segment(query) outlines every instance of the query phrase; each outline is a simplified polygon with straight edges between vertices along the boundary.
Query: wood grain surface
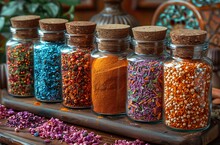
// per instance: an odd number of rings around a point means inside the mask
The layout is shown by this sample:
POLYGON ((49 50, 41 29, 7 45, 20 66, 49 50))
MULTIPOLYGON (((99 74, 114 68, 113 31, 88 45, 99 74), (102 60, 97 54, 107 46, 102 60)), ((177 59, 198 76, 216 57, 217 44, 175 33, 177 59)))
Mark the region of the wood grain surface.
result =
POLYGON ((35 98, 26 98, 24 99, 20 98, 16 98, 8 95, 6 91, 2 91, 1 95, 2 99, 2 104, 9 108, 12 108, 16 110, 26 110, 36 114, 44 116, 49 118, 54 117, 58 118, 69 123, 90 128, 97 130, 101 130, 101 131, 128 137, 129 138, 137 138, 151 143, 160 144, 167 145, 165 144, 180 145, 206 145, 212 141, 218 136, 219 132, 218 125, 216 122, 212 121, 211 125, 208 129, 204 131, 190 132, 181 132, 173 131, 164 126, 162 123, 152 124, 141 123, 133 122, 124 116, 115 116, 109 117, 98 116, 89 109, 79 110, 63 109, 62 104, 58 103, 53 104, 49 103, 40 103, 36 102, 35 98))
MULTIPOLYGON (((28 130, 29 129, 20 130, 19 132, 15 132, 14 129, 14 128, 7 127, 6 124, 5 126, 6 120, 1 120, 0 129, 0 144, 2 143, 10 145, 43 145, 45 144, 44 140, 39 137, 35 137, 30 134, 28 130)), ((106 143, 111 144, 115 142, 115 140, 123 139, 132 140, 134 140, 133 139, 115 135, 91 129, 74 125, 75 126, 79 128, 88 130, 90 132, 94 132, 102 136, 101 143, 102 141, 102 144, 106 143)), ((53 145, 59 145, 59 144, 63 145, 67 145, 67 143, 59 141, 60 140, 52 140, 51 143, 48 144, 53 145)))

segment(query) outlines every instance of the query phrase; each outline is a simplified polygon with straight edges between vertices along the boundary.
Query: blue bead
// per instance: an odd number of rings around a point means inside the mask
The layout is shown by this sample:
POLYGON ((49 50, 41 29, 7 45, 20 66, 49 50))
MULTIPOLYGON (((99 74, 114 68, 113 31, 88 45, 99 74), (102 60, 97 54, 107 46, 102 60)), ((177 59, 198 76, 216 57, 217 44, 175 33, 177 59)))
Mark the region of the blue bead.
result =
POLYGON ((34 134, 35 137, 38 137, 39 135, 38 131, 37 133, 36 131, 34 134))
POLYGON ((64 43, 43 42, 41 42, 34 45, 34 66, 35 92, 35 96, 37 100, 48 102, 55 102, 62 101, 61 86, 61 67, 60 69, 61 63, 61 50, 59 50, 63 47, 64 43))

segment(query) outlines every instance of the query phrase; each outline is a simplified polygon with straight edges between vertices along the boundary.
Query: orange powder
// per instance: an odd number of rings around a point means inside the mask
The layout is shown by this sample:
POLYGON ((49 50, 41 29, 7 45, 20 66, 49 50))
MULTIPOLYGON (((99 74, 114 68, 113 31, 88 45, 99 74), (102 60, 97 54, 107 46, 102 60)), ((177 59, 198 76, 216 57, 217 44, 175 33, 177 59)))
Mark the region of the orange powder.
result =
POLYGON ((127 86, 126 88, 127 80, 127 60, 125 59, 119 59, 118 56, 111 55, 103 58, 95 58, 92 63, 92 95, 93 111, 94 111, 99 114, 114 115, 118 114, 125 113, 126 98, 127 86))

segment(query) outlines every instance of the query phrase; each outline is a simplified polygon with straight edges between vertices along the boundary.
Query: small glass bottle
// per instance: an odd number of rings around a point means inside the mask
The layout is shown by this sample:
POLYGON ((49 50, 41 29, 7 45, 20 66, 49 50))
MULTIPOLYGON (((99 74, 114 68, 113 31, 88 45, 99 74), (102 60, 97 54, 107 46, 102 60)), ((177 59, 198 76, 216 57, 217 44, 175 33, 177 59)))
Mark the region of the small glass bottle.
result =
POLYGON ((92 61, 92 73, 91 71, 92 77, 92 108, 95 113, 102 115, 116 115, 125 114, 126 110, 125 108, 126 100, 127 86, 126 88, 127 77, 126 79, 127 71, 127 62, 126 57, 127 57, 130 40, 129 34, 130 26, 121 24, 107 24, 109 25, 104 25, 97 27, 97 36, 96 40, 97 42, 97 49, 94 50, 91 55, 92 61))
POLYGON ((11 20, 12 28, 11 26, 12 37, 6 44, 6 55, 7 71, 8 93, 11 95, 19 97, 23 97, 34 96, 34 90, 33 57, 33 48, 34 44, 33 44, 38 38, 38 22, 40 18, 40 16, 32 15, 28 15, 26 16, 19 16, 11 18, 11 20))
POLYGON ((131 119, 135 121, 146 122, 156 122, 162 120, 162 112, 163 104, 162 106, 163 98, 163 64, 166 57, 164 52, 165 40, 166 32, 167 28, 158 26, 142 26, 138 27, 132 28, 134 36, 135 52, 128 56, 127 61, 128 59, 128 70, 127 77, 128 81, 127 84, 127 99, 126 106, 127 116, 131 119))
POLYGON ((94 33, 96 26, 96 24, 92 22, 84 21, 73 21, 75 22, 70 22, 66 24, 67 33, 66 36, 67 44, 61 51, 61 60, 62 82, 62 89, 63 105, 70 108, 90 108, 91 106, 91 79, 90 56, 91 52, 94 48, 94 33))
POLYGON ((44 102, 61 102, 62 100, 61 87, 61 68, 60 70, 61 62, 61 49, 63 46, 65 42, 65 23, 69 21, 65 19, 53 18, 49 18, 47 19, 43 19, 39 21, 41 31, 40 29, 39 31, 40 37, 40 41, 34 45, 34 78, 35 80, 34 84, 35 88, 35 96, 37 100, 44 102))
POLYGON ((206 35, 206 31, 199 30, 177 29, 179 30, 172 31, 170 35, 172 41, 170 44, 172 58, 168 60, 164 63, 164 121, 165 125, 173 129, 183 131, 191 131, 200 130, 208 128, 210 124, 211 104, 211 88, 212 68, 212 63, 210 59, 205 56, 209 45, 205 41, 206 35))

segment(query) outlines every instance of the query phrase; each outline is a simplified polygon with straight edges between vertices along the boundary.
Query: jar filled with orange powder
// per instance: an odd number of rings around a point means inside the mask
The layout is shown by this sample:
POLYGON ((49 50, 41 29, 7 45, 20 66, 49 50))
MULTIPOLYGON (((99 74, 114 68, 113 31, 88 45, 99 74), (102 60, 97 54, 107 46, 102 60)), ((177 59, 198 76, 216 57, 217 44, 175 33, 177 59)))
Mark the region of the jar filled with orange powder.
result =
POLYGON ((189 131, 202 130, 208 128, 210 123, 211 105, 211 89, 212 67, 212 63, 210 59, 205 56, 209 45, 205 42, 206 36, 206 31, 198 30, 181 29, 170 32, 171 40, 170 46, 172 58, 164 62, 164 121, 165 125, 173 129, 184 131, 189 131))
POLYGON ((127 76, 127 59, 126 59, 130 42, 129 32, 131 27, 127 25, 117 24, 109 24, 107 25, 97 26, 97 35, 96 39, 97 45, 97 49, 94 50, 91 55, 92 62, 91 66, 92 66, 91 72, 92 82, 92 108, 95 113, 103 115, 116 115, 125 114, 126 95, 127 89, 126 85, 127 81, 126 74, 127 76))

